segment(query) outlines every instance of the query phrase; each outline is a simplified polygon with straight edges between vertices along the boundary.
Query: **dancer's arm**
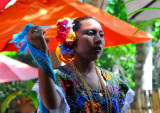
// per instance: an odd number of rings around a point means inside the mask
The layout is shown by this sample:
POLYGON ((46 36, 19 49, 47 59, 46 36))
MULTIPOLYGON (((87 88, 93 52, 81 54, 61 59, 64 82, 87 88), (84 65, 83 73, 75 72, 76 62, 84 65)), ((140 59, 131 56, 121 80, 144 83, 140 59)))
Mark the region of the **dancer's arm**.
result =
MULTIPOLYGON (((48 110, 52 109, 56 109, 60 104, 61 103, 61 99, 60 95, 56 90, 54 82, 52 78, 39 67, 38 68, 38 72, 39 86, 40 96, 44 105, 48 110)), ((48 48, 45 40, 43 37, 43 36, 45 32, 45 31, 38 26, 32 26, 28 35, 28 40, 36 49, 40 50, 45 53, 47 54, 48 48)))
POLYGON ((47 109, 55 109, 60 105, 61 99, 60 95, 56 90, 55 85, 52 78, 47 75, 39 66, 38 68, 38 72, 39 86, 39 90, 41 98, 43 103, 47 109))

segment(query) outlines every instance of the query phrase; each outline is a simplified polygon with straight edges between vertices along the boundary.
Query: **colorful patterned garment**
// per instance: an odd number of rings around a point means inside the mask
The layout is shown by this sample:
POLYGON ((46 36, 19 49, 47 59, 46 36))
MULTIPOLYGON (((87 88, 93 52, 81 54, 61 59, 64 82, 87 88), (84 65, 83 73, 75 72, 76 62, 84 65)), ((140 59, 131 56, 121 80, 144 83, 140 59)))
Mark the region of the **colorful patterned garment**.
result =
MULTIPOLYGON (((71 71, 68 70, 61 66, 62 67, 55 68, 54 71, 56 75, 56 90, 60 93, 62 100, 61 104, 58 108, 54 110, 50 110, 50 113, 91 113, 91 108, 88 96, 83 88, 75 78, 71 71)), ((112 113, 126 113, 130 103, 133 101, 134 93, 126 84, 126 83, 117 76, 108 71, 101 69, 103 74, 102 76, 106 81, 108 85, 108 91, 111 98, 112 104, 111 102, 112 108, 112 113)), ((107 106, 106 99, 104 95, 104 91, 91 90, 91 94, 94 101, 95 111, 96 113, 100 113, 98 112, 101 111, 101 113, 110 113, 108 112, 107 111, 107 106)), ((40 95, 39 94, 39 86, 38 81, 34 86, 33 88, 38 94, 37 98, 39 99, 40 95)), ((40 113, 39 110, 38 108, 38 113, 40 113)))

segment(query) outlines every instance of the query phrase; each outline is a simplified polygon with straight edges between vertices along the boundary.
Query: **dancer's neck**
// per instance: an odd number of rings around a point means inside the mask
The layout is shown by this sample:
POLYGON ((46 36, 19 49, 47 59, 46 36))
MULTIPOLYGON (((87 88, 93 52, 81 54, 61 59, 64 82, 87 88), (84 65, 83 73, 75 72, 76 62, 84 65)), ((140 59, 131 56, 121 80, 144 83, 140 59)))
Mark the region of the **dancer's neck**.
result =
POLYGON ((84 59, 80 58, 82 59, 80 59, 76 57, 75 57, 73 61, 75 65, 81 74, 82 73, 86 74, 92 72, 94 69, 94 64, 95 66, 94 61, 88 61, 84 59))

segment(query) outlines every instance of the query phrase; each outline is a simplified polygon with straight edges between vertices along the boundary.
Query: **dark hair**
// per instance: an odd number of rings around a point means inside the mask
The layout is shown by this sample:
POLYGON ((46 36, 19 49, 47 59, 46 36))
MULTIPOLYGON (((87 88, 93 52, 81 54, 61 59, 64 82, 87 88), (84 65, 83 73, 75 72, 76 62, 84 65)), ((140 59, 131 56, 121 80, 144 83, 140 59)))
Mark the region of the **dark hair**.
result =
POLYGON ((100 22, 96 19, 94 17, 86 16, 84 17, 80 17, 75 19, 73 23, 74 24, 73 29, 73 31, 77 32, 80 28, 81 24, 79 23, 84 20, 90 19, 94 19, 95 20, 100 24, 100 22))

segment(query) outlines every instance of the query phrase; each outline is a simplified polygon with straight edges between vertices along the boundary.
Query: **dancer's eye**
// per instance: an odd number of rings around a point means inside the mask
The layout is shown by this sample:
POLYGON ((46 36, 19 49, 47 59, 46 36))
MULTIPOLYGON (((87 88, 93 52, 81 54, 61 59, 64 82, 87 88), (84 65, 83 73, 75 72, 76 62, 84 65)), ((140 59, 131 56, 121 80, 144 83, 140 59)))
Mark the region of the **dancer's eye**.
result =
POLYGON ((104 32, 100 32, 99 35, 102 39, 104 36, 104 32))
POLYGON ((95 35, 95 31, 91 30, 90 29, 87 33, 87 35, 91 36, 94 35, 95 35))
POLYGON ((94 32, 91 30, 87 32, 87 35, 91 36, 94 35, 94 32))

